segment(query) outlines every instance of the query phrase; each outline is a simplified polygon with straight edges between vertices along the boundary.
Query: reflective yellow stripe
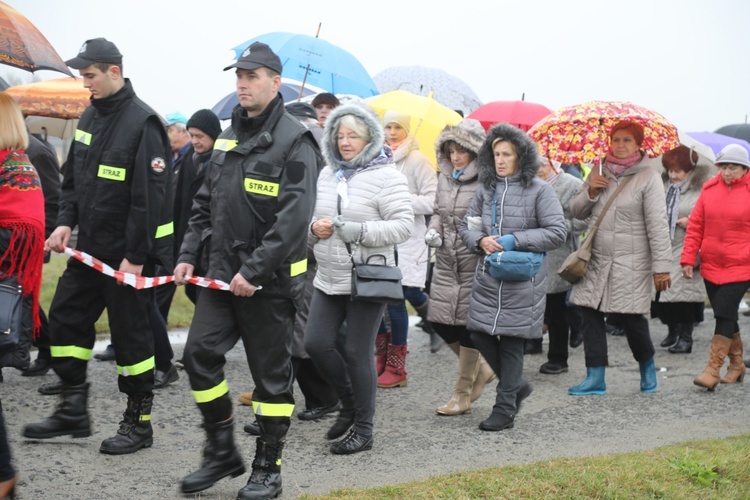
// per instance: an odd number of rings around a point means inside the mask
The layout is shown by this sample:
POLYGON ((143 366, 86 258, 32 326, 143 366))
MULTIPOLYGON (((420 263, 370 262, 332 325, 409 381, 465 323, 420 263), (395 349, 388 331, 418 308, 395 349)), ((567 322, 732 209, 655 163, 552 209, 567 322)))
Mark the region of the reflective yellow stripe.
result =
POLYGON ((244 178, 244 186, 246 191, 252 193, 267 196, 276 197, 278 196, 279 184, 277 183, 262 181, 256 179, 244 178))
POLYGON ((171 235, 174 233, 174 226, 173 221, 169 221, 171 222, 165 224, 158 227, 157 228, 155 237, 156 239, 171 235))
POLYGON ((72 345, 68 346, 51 346, 50 350, 52 357, 62 358, 63 357, 71 357, 85 361, 89 360, 92 354, 92 349, 88 349, 72 345))
POLYGON ((205 403, 213 401, 224 395, 228 393, 229 389, 228 384, 225 380, 216 386, 210 389, 199 391, 192 391, 196 403, 205 403))
POLYGON ((150 414, 148 415, 141 414, 139 418, 139 420, 140 422, 149 421, 151 420, 151 416, 150 414))
POLYGON ((214 149, 222 151, 229 151, 235 148, 238 144, 238 140, 221 139, 217 139, 214 144, 214 149))
POLYGON ((146 372, 154 369, 155 365, 155 360, 154 356, 153 356, 145 360, 136 364, 128 366, 117 366, 117 370, 119 375, 126 376, 136 376, 146 372))
POLYGON ((293 414, 294 406, 293 404, 276 403, 265 403, 253 401, 253 411, 256 416, 277 417, 289 417, 293 414))
POLYGON ((126 169, 100 164, 98 172, 98 177, 104 178, 117 181, 124 181, 126 176, 126 169))
POLYGON ((91 134, 79 129, 76 129, 75 134, 75 141, 80 142, 86 145, 90 145, 92 139, 92 135, 91 134))
POLYGON ((308 262, 307 258, 302 260, 291 264, 290 275, 292 277, 299 275, 307 271, 307 266, 308 262))

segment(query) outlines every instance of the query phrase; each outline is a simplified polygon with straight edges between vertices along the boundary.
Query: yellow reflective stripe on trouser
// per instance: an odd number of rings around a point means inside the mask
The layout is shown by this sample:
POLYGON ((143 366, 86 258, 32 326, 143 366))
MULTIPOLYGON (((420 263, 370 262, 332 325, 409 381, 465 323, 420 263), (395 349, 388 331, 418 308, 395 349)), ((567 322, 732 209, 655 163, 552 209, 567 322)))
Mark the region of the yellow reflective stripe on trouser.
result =
POLYGON ((155 360, 154 356, 136 364, 128 366, 117 366, 117 370, 119 375, 126 376, 136 376, 146 372, 155 368, 155 360))
POLYGON ((224 395, 228 393, 229 389, 228 384, 225 380, 220 383, 214 387, 210 389, 199 391, 193 390, 193 395, 196 403, 205 403, 213 401, 224 395))
POLYGON ((60 358, 65 357, 70 357, 86 361, 90 360, 93 350, 72 345, 68 346, 50 346, 50 352, 52 357, 60 358))
POLYGON ((217 139, 214 144, 214 150, 229 151, 235 148, 238 144, 238 140, 221 139, 217 139))
POLYGON ((80 129, 76 129, 75 134, 75 141, 80 142, 88 146, 89 145, 91 144, 92 136, 91 134, 84 131, 80 129))
POLYGON ((291 417, 294 409, 294 404, 278 403, 265 403, 253 401, 253 411, 256 416, 277 417, 291 417))
POLYGON ((151 416, 150 414, 146 415, 147 414, 142 414, 139 416, 139 420, 140 422, 149 421, 151 420, 151 416))
POLYGON ((308 262, 307 258, 302 260, 291 264, 290 272, 290 276, 293 277, 301 274, 307 271, 307 266, 308 262))
POLYGON ((155 238, 157 239, 171 235, 174 233, 174 224, 171 220, 170 222, 157 227, 155 238))

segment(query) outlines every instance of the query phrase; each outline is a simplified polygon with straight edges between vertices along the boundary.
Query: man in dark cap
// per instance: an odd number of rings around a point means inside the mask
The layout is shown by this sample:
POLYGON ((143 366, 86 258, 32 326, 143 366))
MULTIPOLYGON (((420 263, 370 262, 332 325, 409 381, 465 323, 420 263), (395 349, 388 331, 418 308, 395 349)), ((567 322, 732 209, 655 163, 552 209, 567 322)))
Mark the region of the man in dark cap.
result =
MULTIPOLYGON (((69 66, 80 71, 84 86, 91 91, 91 104, 81 116, 65 167, 57 226, 46 242, 46 248, 62 252, 69 242, 73 228, 78 227, 77 247, 121 272, 149 276, 157 262, 171 269, 173 258, 172 190, 169 139, 157 113, 137 97, 130 82, 122 73, 122 56, 114 44, 102 37, 85 42, 76 57, 66 62, 69 66)), ((116 357, 119 390, 127 395, 127 405, 117 433, 101 442, 100 451, 107 454, 128 454, 153 444, 151 414, 154 379, 154 349, 149 317, 153 301, 152 289, 137 290, 71 258, 59 281, 49 312, 52 367, 63 382, 62 401, 52 416, 42 422, 26 425, 23 434, 26 438, 43 439, 67 435, 82 437, 92 435, 87 406, 89 388, 86 373, 95 340, 94 324, 106 307, 116 357)))
POLYGON ((233 407, 223 369, 226 354, 241 338, 255 385, 252 404, 260 429, 251 475, 246 486, 237 494, 239 499, 274 498, 282 492, 280 471, 281 455, 294 408, 292 366, 290 352, 295 313, 302 303, 307 265, 306 251, 309 226, 314 207, 317 176, 322 160, 313 136, 298 120, 286 112, 280 92, 282 65, 277 55, 264 43, 253 43, 227 70, 235 68, 238 105, 232 112, 232 125, 217 138, 204 182, 195 197, 191 217, 175 270, 176 284, 186 284, 186 277, 193 275, 202 253, 207 263, 206 276, 230 283, 230 291, 203 289, 199 295, 183 358, 194 396, 202 415, 207 438, 201 468, 182 479, 182 492, 195 493, 206 489, 224 477, 241 475, 246 468, 233 442, 233 407))

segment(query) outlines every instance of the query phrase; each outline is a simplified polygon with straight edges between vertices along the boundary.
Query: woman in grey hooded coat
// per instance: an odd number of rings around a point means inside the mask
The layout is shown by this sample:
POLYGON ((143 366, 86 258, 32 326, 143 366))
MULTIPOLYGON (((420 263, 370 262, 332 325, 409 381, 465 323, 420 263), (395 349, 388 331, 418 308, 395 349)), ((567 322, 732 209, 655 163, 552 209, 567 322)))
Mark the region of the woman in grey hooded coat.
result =
MULTIPOLYGON (((508 124, 498 124, 490 130, 477 158, 480 184, 460 228, 461 238, 470 250, 484 257, 498 251, 515 250, 542 253, 554 250, 565 242, 567 231, 562 208, 552 186, 536 176, 541 160, 535 143, 522 131, 508 124), (493 224, 493 206, 496 202, 497 218, 493 224)), ((493 414, 479 425, 481 430, 494 431, 512 428, 520 402, 532 392, 523 375, 524 340, 541 338, 546 291, 547 262, 543 262, 536 276, 528 281, 499 281, 487 272, 484 260, 480 259, 476 269, 471 296, 467 327, 475 345, 499 377, 493 414)))

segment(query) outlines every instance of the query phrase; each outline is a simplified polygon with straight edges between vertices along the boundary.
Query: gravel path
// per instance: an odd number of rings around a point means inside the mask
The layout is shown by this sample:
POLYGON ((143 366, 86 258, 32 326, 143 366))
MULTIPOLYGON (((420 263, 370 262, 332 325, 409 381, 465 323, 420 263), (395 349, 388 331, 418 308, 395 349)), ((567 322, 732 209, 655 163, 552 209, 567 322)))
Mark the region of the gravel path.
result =
MULTIPOLYGON (((747 410, 750 404, 750 392, 744 384, 721 386, 711 394, 691 384, 705 365, 714 322, 709 309, 704 323, 697 328, 692 355, 673 355, 657 347, 656 363, 659 374, 659 392, 650 396, 639 394, 639 371, 623 337, 608 336, 611 366, 607 371, 608 395, 600 397, 570 397, 565 390, 584 379, 583 347, 571 351, 570 372, 559 375, 539 375, 538 368, 546 359, 546 354, 526 356, 525 371, 534 388, 512 430, 492 434, 478 430, 477 425, 491 412, 493 390, 487 391, 474 405, 472 415, 440 417, 433 410, 448 398, 455 382, 456 356, 445 347, 437 355, 429 352, 427 335, 412 327, 408 362, 409 384, 406 388, 378 390, 374 450, 352 456, 331 456, 324 435, 333 417, 314 422, 293 421, 284 453, 284 498, 293 498, 303 493, 322 494, 338 488, 359 488, 411 481, 459 471, 567 457, 638 451, 695 439, 724 437, 750 432, 747 410)), ((84 439, 59 438, 47 441, 32 441, 21 438, 22 426, 50 415, 58 401, 55 396, 41 396, 35 391, 39 384, 53 380, 54 375, 26 379, 13 369, 5 369, 0 391, 16 466, 20 470, 19 497, 29 499, 155 499, 184 498, 179 492, 180 479, 199 465, 203 439, 198 412, 190 392, 186 373, 181 372, 179 382, 156 393, 153 414, 155 446, 128 456, 108 456, 97 452, 101 440, 114 434, 126 401, 117 389, 115 363, 91 360, 88 373, 92 386, 89 404, 95 435, 84 439)), ((228 355, 227 376, 233 398, 253 386, 240 344, 228 355)), ((254 451, 254 438, 242 432, 242 425, 253 420, 251 408, 236 405, 236 439, 249 467, 254 451)), ((231 499, 249 478, 245 476, 223 480, 198 498, 231 499)), ((666 334, 666 327, 652 320, 652 335, 656 346, 666 334)), ((173 332, 173 344, 178 357, 183 350, 185 332, 173 332)), ((750 319, 741 315, 741 329, 750 332, 750 319)))

